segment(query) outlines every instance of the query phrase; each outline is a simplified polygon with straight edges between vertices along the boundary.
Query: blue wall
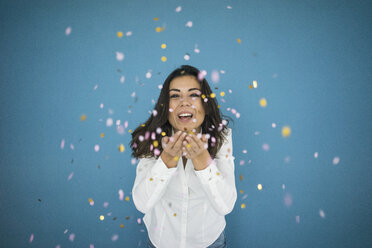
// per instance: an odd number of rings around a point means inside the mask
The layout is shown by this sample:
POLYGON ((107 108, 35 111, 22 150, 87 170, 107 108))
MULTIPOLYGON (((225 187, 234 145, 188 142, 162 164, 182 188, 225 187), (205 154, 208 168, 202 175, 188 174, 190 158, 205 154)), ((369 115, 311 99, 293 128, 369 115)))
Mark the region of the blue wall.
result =
POLYGON ((229 247, 372 247, 372 180, 371 83, 372 1, 229 1, 225 0, 121 1, 8 1, 0 0, 0 107, 1 111, 0 148, 0 247, 144 247, 147 238, 146 227, 137 221, 144 216, 134 208, 131 194, 136 165, 132 163, 128 144, 131 138, 129 131, 147 119, 160 91, 158 87, 172 70, 183 64, 190 64, 207 71, 207 78, 216 93, 223 113, 233 118, 234 155, 236 159, 236 182, 239 193, 234 211, 227 216, 227 235, 229 247), (281 133, 284 126, 290 126, 291 134, 285 139, 281 133), (211 76, 213 70, 219 71, 220 80, 212 83, 211 76), (116 129, 118 119, 121 126, 128 123, 122 134, 116 129), (259 103, 261 98, 267 99, 267 107, 261 107, 259 103), (117 60, 117 52, 125 54, 122 61, 117 60), (117 150, 120 144, 126 146, 123 154, 117 150), (123 189, 124 199, 120 200, 118 191, 123 189), (112 127, 105 124, 110 117, 113 121, 112 127), (255 79, 258 88, 249 89, 255 79), (235 109, 240 115, 239 119, 230 109, 235 109), (165 27, 161 32, 156 32, 156 27, 165 27), (121 31, 124 35, 120 38, 117 33, 121 31), (191 20, 192 27, 185 26, 191 20), (189 53, 190 60, 183 59, 189 53), (166 63, 160 60, 166 55, 166 63), (151 78, 145 77, 151 70, 151 78), (166 50, 160 47, 165 42, 166 50))

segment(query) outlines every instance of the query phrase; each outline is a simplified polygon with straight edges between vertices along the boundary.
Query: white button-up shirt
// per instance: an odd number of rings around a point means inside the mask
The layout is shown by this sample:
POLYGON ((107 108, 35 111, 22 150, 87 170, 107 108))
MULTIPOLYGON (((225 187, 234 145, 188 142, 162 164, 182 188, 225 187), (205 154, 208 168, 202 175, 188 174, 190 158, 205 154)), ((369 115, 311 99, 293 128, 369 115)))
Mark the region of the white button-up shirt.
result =
POLYGON ((140 159, 137 169, 135 182, 132 191, 132 195, 135 206, 141 212, 145 214, 143 220, 146 226, 150 240, 158 248, 176 247, 185 248, 204 248, 212 244, 219 236, 226 226, 225 216, 233 210, 237 197, 234 172, 234 158, 232 154, 232 138, 231 129, 229 129, 227 140, 222 146, 211 164, 205 170, 195 171, 192 161, 188 158, 185 169, 181 158, 176 168, 168 168, 161 158, 146 158, 140 159))

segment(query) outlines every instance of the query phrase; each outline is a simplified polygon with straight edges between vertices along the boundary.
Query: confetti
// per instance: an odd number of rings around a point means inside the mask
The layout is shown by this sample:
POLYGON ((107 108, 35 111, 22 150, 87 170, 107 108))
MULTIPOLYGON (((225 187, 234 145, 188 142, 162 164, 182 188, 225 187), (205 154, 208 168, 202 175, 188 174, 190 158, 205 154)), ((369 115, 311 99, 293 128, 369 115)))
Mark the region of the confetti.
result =
POLYGON ((151 71, 150 71, 146 73, 146 78, 149 79, 152 77, 151 71))
POLYGON ((118 33, 117 31, 117 36, 120 38, 124 37, 123 36, 123 32, 119 31, 118 33))
POLYGON ((200 53, 200 51, 197 46, 199 45, 196 44, 194 48, 194 52, 196 53, 200 53))
POLYGON ((187 52, 184 56, 184 58, 186 61, 190 60, 190 56, 187 52))
POLYGON ((222 91, 221 93, 220 91, 220 95, 222 98, 225 94, 226 93, 222 91))
POLYGON ((102 222, 104 219, 104 215, 100 215, 99 218, 102 222))
POLYGON ((292 204, 292 196, 290 194, 286 194, 284 198, 284 204, 288 207, 290 207, 292 204))
POLYGON ((124 191, 121 189, 120 188, 118 192, 119 196, 119 200, 122 201, 124 197, 124 191))
POLYGON ((64 149, 65 142, 65 138, 64 140, 63 138, 60 145, 61 149, 64 149))
POLYGON ((84 113, 82 116, 81 114, 80 121, 85 121, 87 117, 84 113))
POLYGON ((237 41, 240 45, 241 42, 241 39, 239 38, 238 37, 237 41))
POLYGON ((205 70, 201 70, 203 71, 200 71, 198 75, 198 79, 201 81, 204 79, 207 74, 207 71, 205 70))
POLYGON ((245 150, 241 151, 245 154, 247 153, 247 150, 245 150))
POLYGON ((33 242, 34 238, 34 234, 31 234, 29 241, 29 243, 33 242))
POLYGON ((211 79, 213 83, 218 83, 220 79, 219 74, 219 72, 215 70, 213 70, 211 74, 211 79))
POLYGON ((138 224, 141 224, 141 218, 138 218, 137 221, 138 224))
POLYGON ((95 152, 98 152, 100 148, 100 147, 97 143, 94 147, 95 152))
POLYGON ((67 181, 71 180, 74 174, 72 171, 69 175, 67 180, 69 180, 67 181))
POLYGON ((126 200, 127 202, 130 200, 129 196, 126 196, 125 198, 125 202, 126 200))
POLYGON ((116 58, 118 61, 122 61, 124 58, 124 54, 120 52, 116 52, 116 58))
POLYGON ((164 42, 162 45, 161 43, 161 48, 164 49, 166 49, 167 46, 164 42))
POLYGON ((123 144, 120 144, 118 148, 118 149, 122 154, 125 150, 125 148, 123 144))
POLYGON ((124 225, 122 224, 120 224, 120 228, 124 228, 124 225))
POLYGON ((291 130, 289 126, 284 126, 282 129, 282 136, 285 138, 289 137, 291 133, 291 130))
POLYGON ((119 237, 117 234, 114 234, 111 239, 113 242, 117 241, 119 237))
POLYGON ((244 203, 242 203, 241 206, 242 209, 246 208, 246 204, 244 203))
POLYGON ((132 35, 132 31, 128 31, 126 34, 127 38, 128 37, 132 35))
POLYGON ((108 202, 104 202, 103 206, 105 207, 103 208, 107 208, 109 204, 108 202))
POLYGON ((264 151, 268 151, 269 149, 269 145, 265 143, 265 144, 262 145, 262 147, 264 151))
POLYGON ((272 123, 272 127, 275 128, 276 128, 276 124, 274 123, 272 123))
POLYGON ((191 28, 193 25, 192 21, 188 21, 185 26, 191 28))
POLYGON ((227 6, 227 9, 232 9, 232 7, 231 6, 227 6))
POLYGON ((314 154, 314 158, 318 158, 318 152, 315 152, 314 154))
POLYGON ((262 190, 262 184, 258 184, 257 186, 258 190, 262 190))
POLYGON ((336 165, 340 162, 340 158, 338 157, 334 157, 333 160, 333 164, 336 165))
POLYGON ((112 118, 108 118, 106 121, 106 126, 109 127, 113 125, 113 119, 112 118))
POLYGON ((167 61, 167 57, 166 56, 162 56, 161 59, 162 62, 166 62, 167 61))
POLYGON ((261 98, 259 102, 260 106, 262 107, 266 107, 267 106, 267 102, 265 98, 261 98))
POLYGON ((69 236, 69 240, 72 242, 73 242, 75 238, 75 234, 73 233, 72 232, 69 236))
POLYGON ((71 27, 67 27, 65 31, 65 35, 67 36, 70 35, 71 31, 72 31, 71 27))
POLYGON ((179 5, 175 10, 177 13, 181 11, 182 9, 181 5, 180 7, 179 5))
POLYGON ((296 216, 296 223, 300 223, 300 216, 296 216))
POLYGON ((325 213, 321 208, 319 211, 319 214, 321 218, 325 218, 325 213))
POLYGON ((154 21, 158 21, 160 19, 156 17, 155 16, 154 21))
POLYGON ((125 76, 121 76, 120 81, 122 83, 126 82, 125 81, 125 76))
POLYGON ((93 206, 94 204, 94 202, 92 198, 89 198, 88 200, 90 205, 93 206))
POLYGON ((257 88, 257 81, 253 81, 253 87, 256 88, 257 88))

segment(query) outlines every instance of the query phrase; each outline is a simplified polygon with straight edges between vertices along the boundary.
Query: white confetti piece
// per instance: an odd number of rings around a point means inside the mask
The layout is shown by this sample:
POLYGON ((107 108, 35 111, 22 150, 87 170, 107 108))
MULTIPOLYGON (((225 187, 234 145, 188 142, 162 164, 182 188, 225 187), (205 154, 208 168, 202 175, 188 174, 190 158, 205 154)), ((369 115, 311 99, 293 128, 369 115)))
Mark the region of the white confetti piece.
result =
POLYGON ((296 223, 300 223, 300 216, 296 216, 296 223))
POLYGON ((199 51, 197 43, 194 48, 194 52, 196 53, 200 53, 200 49, 199 51))
POLYGON ((340 162, 340 158, 338 157, 334 157, 333 160, 333 164, 336 165, 340 162))
POLYGON ((236 113, 236 118, 240 118, 240 113, 236 113))
POLYGON ((95 91, 98 87, 98 85, 95 85, 94 88, 95 91))
POLYGON ((232 7, 231 6, 227 6, 227 9, 232 9, 232 7))
POLYGON ((117 234, 114 234, 111 239, 112 239, 113 242, 117 241, 119 237, 117 234))
POLYGON ((74 145, 72 144, 70 144, 70 149, 73 150, 74 150, 74 145))
POLYGON ((100 148, 100 147, 97 143, 94 147, 95 152, 98 152, 100 148))
MULTIPOLYGON (((204 79, 207 74, 207 71, 205 70, 201 70, 203 71, 200 71, 198 75, 198 79, 201 81, 204 79)), ((207 99, 206 97, 205 99, 207 99)))
POLYGON ((211 79, 213 83, 218 83, 220 79, 219 72, 217 70, 213 70, 211 73, 211 79))
POLYGON ((275 128, 276 128, 276 124, 274 123, 272 123, 272 127, 275 128))
POLYGON ((151 71, 150 71, 146 73, 146 78, 149 79, 152 77, 151 71))
POLYGON ((128 31, 127 33, 126 31, 126 36, 128 37, 132 35, 132 31, 128 31))
POLYGON ((265 144, 262 145, 262 147, 264 151, 268 151, 269 149, 269 145, 265 143, 265 144))
POLYGON ((314 154, 314 158, 318 158, 318 152, 315 152, 314 154))
POLYGON ((121 189, 120 188, 118 192, 119 196, 119 200, 122 201, 124 198, 124 191, 121 189))
POLYGON ((192 21, 188 21, 185 26, 188 27, 190 27, 190 29, 193 25, 192 21))
POLYGON ((126 82, 125 81, 125 76, 121 76, 120 81, 122 83, 126 82))
POLYGON ((102 102, 100 105, 101 110, 102 108, 103 110, 104 105, 102 102))
POLYGON ((320 208, 319 213, 320 217, 324 219, 325 217, 325 212, 321 209, 320 208))
POLYGON ((110 127, 111 126, 113 125, 113 119, 112 118, 108 118, 106 121, 106 126, 110 127))
POLYGON ((190 60, 190 55, 189 54, 185 54, 184 57, 184 58, 186 61, 190 60))
POLYGON ((180 7, 179 5, 175 10, 177 13, 181 11, 182 9, 181 5, 180 7))
POLYGON ((71 27, 67 27, 65 31, 66 36, 70 35, 71 31, 72 31, 71 27))
POLYGON ((116 58, 118 61, 122 61, 124 58, 124 54, 120 52, 116 52, 116 58))
POLYGON ((242 151, 245 155, 247 152, 247 150, 245 149, 242 151))

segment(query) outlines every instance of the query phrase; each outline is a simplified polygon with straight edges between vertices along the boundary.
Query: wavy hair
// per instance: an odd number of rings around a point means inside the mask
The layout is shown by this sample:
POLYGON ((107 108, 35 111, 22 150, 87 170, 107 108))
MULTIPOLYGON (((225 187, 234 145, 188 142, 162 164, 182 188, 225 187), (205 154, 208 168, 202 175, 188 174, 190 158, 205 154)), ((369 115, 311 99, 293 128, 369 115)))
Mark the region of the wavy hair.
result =
POLYGON ((155 158, 159 157, 162 151, 161 140, 164 136, 171 136, 172 132, 172 127, 168 120, 169 110, 169 87, 173 79, 184 76, 193 76, 199 83, 201 88, 202 96, 204 95, 207 101, 202 101, 203 107, 205 111, 205 117, 203 122, 201 125, 203 134, 208 134, 211 136, 208 140, 208 150, 213 159, 215 158, 224 141, 226 140, 227 131, 227 127, 231 118, 224 115, 220 112, 216 98, 212 94, 209 84, 205 78, 199 80, 200 71, 196 68, 189 65, 182 65, 182 66, 174 70, 165 80, 153 112, 146 122, 140 125, 133 131, 130 146, 132 149, 132 156, 136 158, 155 158))

